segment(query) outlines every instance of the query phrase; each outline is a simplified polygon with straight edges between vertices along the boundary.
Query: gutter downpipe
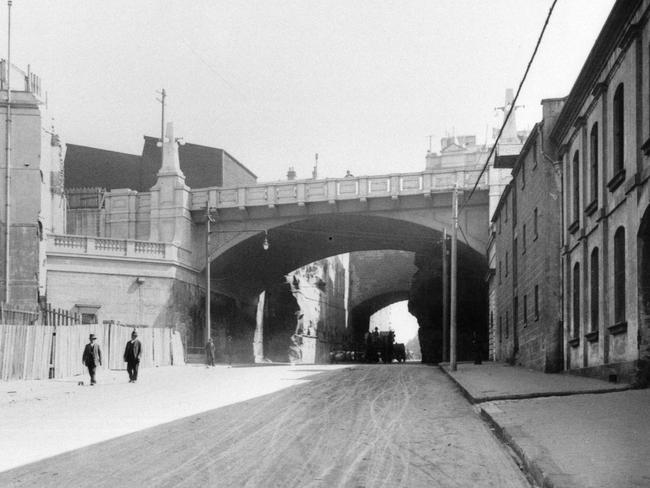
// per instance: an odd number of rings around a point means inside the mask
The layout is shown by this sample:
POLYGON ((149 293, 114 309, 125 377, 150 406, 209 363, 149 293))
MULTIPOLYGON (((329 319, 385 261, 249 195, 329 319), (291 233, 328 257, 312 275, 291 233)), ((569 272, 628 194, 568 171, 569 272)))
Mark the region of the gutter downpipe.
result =
POLYGON ((12 0, 8 0, 8 43, 7 66, 7 110, 5 135, 6 139, 6 157, 5 196, 6 200, 5 205, 5 295, 4 300, 7 304, 10 300, 10 289, 9 285, 10 273, 10 205, 11 176, 10 174, 11 150, 11 125, 12 121, 11 110, 11 91, 10 87, 11 73, 11 12, 12 0))
POLYGON ((545 140, 543 132, 543 125, 540 125, 540 131, 542 143, 540 150, 542 155, 552 166, 557 178, 559 176, 559 183, 556 178, 556 183, 559 188, 561 227, 560 235, 561 239, 560 246, 560 278, 561 282, 560 301, 560 322, 562 326, 562 336, 560 339, 562 357, 560 358, 563 370, 566 369, 565 360, 564 343, 565 339, 564 334, 564 316, 565 312, 564 307, 565 285, 565 269, 564 262, 565 258, 563 255, 565 244, 564 207, 564 197, 563 174, 562 168, 563 160, 559 160, 555 161, 545 153, 543 145, 545 140))

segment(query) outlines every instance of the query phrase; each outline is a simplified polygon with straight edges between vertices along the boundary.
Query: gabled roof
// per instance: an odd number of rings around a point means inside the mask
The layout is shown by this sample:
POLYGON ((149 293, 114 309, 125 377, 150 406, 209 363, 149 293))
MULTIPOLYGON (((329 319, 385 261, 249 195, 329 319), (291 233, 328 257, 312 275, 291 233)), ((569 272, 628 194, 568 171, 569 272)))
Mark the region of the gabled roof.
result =
POLYGON ((460 152, 467 151, 467 149, 466 148, 455 143, 450 143, 450 144, 444 147, 441 151, 441 153, 456 152, 460 152))

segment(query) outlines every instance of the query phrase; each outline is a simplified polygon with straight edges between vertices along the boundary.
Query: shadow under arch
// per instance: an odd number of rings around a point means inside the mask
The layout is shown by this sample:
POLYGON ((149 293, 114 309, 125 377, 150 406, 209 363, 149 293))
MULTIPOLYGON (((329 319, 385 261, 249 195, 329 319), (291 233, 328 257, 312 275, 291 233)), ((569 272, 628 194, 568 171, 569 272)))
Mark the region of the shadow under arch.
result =
MULTIPOLYGON (((427 254, 440 247, 442 232, 436 228, 400 219, 356 214, 334 214, 315 216, 269 228, 266 235, 261 230, 249 231, 236 238, 227 235, 228 245, 211 249, 211 271, 215 291, 242 299, 251 299, 286 274, 310 263, 332 256, 354 251, 387 250, 411 251, 417 254, 427 254), (266 251, 262 244, 266 236, 270 244, 266 251)), ((459 258, 459 273, 463 272, 464 263, 473 263, 485 260, 484 253, 472 248, 459 238, 458 254, 459 258)), ((219 234, 220 230, 216 229, 214 234, 219 234)))

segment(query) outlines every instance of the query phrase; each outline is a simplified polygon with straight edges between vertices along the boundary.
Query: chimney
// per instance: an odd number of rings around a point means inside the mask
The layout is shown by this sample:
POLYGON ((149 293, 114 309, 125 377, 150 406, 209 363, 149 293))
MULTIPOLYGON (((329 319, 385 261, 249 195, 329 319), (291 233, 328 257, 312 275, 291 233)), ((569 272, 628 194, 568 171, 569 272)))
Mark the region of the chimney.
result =
POLYGON ((290 182, 291 181, 296 179, 296 172, 293 166, 288 167, 287 178, 290 182))

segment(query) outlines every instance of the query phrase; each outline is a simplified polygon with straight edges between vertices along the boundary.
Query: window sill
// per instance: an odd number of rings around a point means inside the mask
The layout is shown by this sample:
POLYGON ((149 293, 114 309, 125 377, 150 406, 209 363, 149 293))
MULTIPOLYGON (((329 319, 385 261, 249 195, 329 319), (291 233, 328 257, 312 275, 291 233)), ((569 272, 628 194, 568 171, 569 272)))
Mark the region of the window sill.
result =
POLYGON ((599 338, 599 333, 597 330, 588 333, 584 336, 587 341, 591 343, 598 342, 599 338))
POLYGON ((590 215, 594 214, 598 207, 598 205, 597 200, 593 200, 585 209, 584 211, 587 216, 592 216, 590 215))
POLYGON ((627 321, 623 321, 608 327, 608 332, 609 330, 610 335, 617 335, 622 334, 627 332, 627 321))
POLYGON ((625 169, 624 168, 620 170, 610 179, 610 180, 607 184, 607 186, 610 192, 613 192, 622 184, 625 179, 625 169))
POLYGON ((568 342, 569 345, 574 348, 578 347, 580 343, 580 338, 576 337, 577 338, 570 339, 568 342))
POLYGON ((568 229, 569 233, 573 234, 578 230, 579 226, 579 222, 580 221, 576 220, 571 224, 569 225, 568 229))

